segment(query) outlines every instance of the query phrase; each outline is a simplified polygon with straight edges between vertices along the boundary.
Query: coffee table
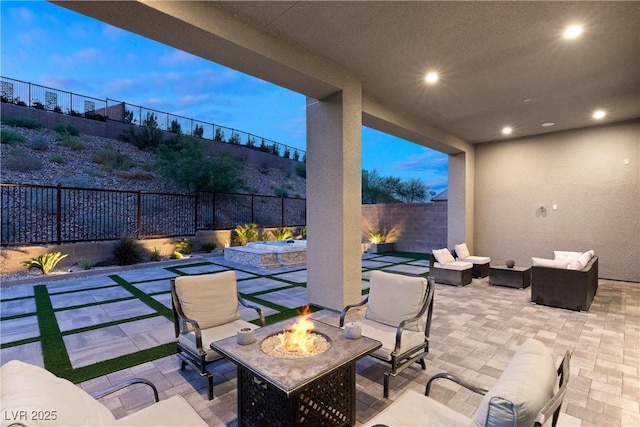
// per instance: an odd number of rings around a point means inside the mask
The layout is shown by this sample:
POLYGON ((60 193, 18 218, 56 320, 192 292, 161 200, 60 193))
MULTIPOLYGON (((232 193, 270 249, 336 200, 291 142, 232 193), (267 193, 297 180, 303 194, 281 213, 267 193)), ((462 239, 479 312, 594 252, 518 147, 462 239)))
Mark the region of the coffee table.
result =
POLYGON ((492 285, 496 285, 522 289, 531 285, 531 267, 522 267, 516 266, 509 268, 504 265, 496 265, 490 267, 490 272, 489 283, 492 285))
POLYGON ((381 346, 379 341, 364 337, 357 339, 347 339, 340 328, 311 319, 315 326, 314 331, 322 334, 331 341, 331 347, 323 353, 302 359, 285 359, 270 356, 261 350, 260 345, 264 338, 291 328, 296 319, 286 321, 257 329, 256 334, 257 341, 248 345, 239 345, 235 336, 211 343, 211 348, 222 354, 237 366, 238 390, 238 426, 300 426, 305 425, 340 426, 356 424, 356 392, 355 385, 356 371, 355 362, 381 346))

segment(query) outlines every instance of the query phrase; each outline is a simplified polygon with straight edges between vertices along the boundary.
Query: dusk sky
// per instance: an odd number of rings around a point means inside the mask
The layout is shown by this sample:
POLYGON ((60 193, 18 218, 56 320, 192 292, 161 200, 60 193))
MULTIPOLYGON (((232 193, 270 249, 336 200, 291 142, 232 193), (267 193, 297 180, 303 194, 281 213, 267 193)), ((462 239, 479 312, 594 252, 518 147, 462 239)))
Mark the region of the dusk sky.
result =
MULTIPOLYGON (((306 151, 305 99, 302 95, 231 69, 43 1, 2 1, 0 5, 1 27, 0 75, 6 77, 100 99, 108 98, 247 132, 306 151)), ((362 169, 375 170, 382 176, 392 176, 404 179, 418 178, 437 194, 447 187, 447 155, 371 129, 362 127, 362 169)))

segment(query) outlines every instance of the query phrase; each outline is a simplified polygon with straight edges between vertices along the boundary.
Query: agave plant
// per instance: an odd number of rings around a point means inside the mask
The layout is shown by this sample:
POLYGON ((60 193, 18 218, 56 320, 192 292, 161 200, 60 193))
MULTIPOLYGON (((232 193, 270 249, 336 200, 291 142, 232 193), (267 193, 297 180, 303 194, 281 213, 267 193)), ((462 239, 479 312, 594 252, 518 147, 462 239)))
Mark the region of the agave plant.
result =
POLYGON ((259 235, 258 228, 257 224, 253 223, 249 223, 244 225, 238 225, 234 230, 236 234, 237 238, 241 245, 245 245, 249 242, 257 240, 259 235))
POLYGON ((386 233, 381 230, 378 230, 370 232, 369 237, 369 242, 373 244, 375 244, 384 243, 386 239, 386 233))
POLYGON ((288 240, 293 238, 292 232, 289 229, 285 228, 277 228, 271 232, 275 240, 288 240))
POLYGON ((40 256, 29 261, 22 262, 27 268, 28 272, 29 271, 35 268, 41 270, 44 275, 49 274, 54 267, 58 264, 58 262, 68 256, 68 254, 63 254, 60 252, 54 252, 52 253, 47 253, 40 256))

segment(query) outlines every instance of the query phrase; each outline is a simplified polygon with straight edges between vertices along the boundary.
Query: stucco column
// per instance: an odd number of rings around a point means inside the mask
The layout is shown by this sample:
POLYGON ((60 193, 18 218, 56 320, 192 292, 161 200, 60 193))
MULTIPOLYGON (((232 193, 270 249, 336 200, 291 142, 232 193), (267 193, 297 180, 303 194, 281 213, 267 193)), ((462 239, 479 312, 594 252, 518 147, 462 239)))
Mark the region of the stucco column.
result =
POLYGON ((462 153, 449 156, 448 160, 448 233, 447 240, 449 249, 453 249, 455 245, 465 242, 473 255, 474 235, 474 195, 475 153, 473 147, 462 153))
POLYGON ((307 290, 308 300, 312 304, 340 311, 344 306, 361 300, 361 139, 362 107, 361 86, 342 91, 321 100, 307 98, 307 290))

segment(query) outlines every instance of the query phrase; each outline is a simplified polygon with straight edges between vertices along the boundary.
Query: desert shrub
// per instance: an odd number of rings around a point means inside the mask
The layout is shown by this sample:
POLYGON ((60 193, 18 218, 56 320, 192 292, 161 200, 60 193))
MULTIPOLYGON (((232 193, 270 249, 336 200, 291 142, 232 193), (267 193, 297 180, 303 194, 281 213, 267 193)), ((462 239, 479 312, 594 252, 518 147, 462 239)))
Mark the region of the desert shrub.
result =
POLYGON ((7 144, 12 144, 17 142, 19 143, 25 141, 25 137, 20 134, 14 130, 10 129, 2 129, 0 132, 0 143, 7 144))
POLYGON ((296 165, 295 170, 296 175, 303 178, 306 178, 306 164, 302 163, 296 165))
POLYGON ((203 242, 201 245, 201 251, 204 252, 208 253, 211 252, 216 249, 217 245, 215 242, 203 242))
POLYGON ((115 172, 115 175, 123 179, 130 180, 136 180, 138 181, 149 180, 153 179, 153 177, 147 173, 140 171, 119 171, 115 172))
POLYGON ((39 151, 44 151, 48 149, 48 142, 47 138, 43 135, 38 135, 29 142, 28 146, 32 149, 39 151))
POLYGON ((67 124, 60 124, 56 126, 55 126, 54 130, 58 133, 67 134, 74 136, 79 136, 79 130, 75 127, 71 125, 67 124))
POLYGON ((214 157, 204 155, 202 144, 192 138, 184 138, 180 146, 173 149, 161 148, 158 158, 157 169, 165 179, 191 192, 199 191, 232 192, 241 187, 243 182, 241 176, 243 164, 234 159, 227 151, 218 152, 214 157))
POLYGON ((183 259, 184 257, 180 252, 176 251, 175 251, 170 255, 170 259, 183 259))
POLYGON ((77 264, 83 270, 89 270, 97 265, 98 262, 94 260, 84 259, 80 259, 77 264))
POLYGON ((288 197, 288 190, 283 186, 282 186, 275 189, 275 195, 278 197, 288 197))
POLYGON ((141 126, 138 131, 133 127, 129 127, 128 134, 125 138, 134 145, 141 150, 155 149, 162 143, 163 133, 158 124, 156 114, 148 112, 142 121, 141 126))
POLYGON ((293 238, 293 234, 292 233, 289 229, 285 228, 278 228, 270 232, 275 240, 288 240, 293 238))
POLYGON ((135 264, 141 261, 143 249, 139 242, 133 237, 128 236, 120 239, 116 244, 113 250, 113 256, 116 264, 122 266, 135 264))
POLYGON ((234 229, 238 242, 243 246, 247 244, 248 242, 257 241, 259 236, 258 228, 257 224, 253 223, 247 223, 249 224, 239 225, 234 229))
POLYGON ((1 123, 14 127, 19 127, 31 129, 40 129, 43 127, 42 123, 38 121, 33 119, 23 118, 3 118, 1 123))
POLYGON ((110 146, 107 146, 100 149, 92 158, 92 162, 100 164, 105 171, 111 171, 115 169, 124 170, 129 170, 132 166, 132 160, 128 155, 119 153, 110 146))
POLYGON ((20 152, 10 154, 3 162, 3 167, 13 171, 20 172, 30 172, 42 169, 43 166, 41 161, 39 159, 20 152))
POLYGON ((64 158, 62 154, 53 154, 49 159, 51 162, 61 164, 65 162, 64 158))
POLYGON ((179 252, 182 254, 191 254, 193 250, 194 243, 193 239, 189 238, 184 238, 176 244, 176 246, 175 251, 179 252))
POLYGON ((297 231, 297 235, 302 239, 306 239, 307 237, 307 228, 305 227, 300 227, 297 231))
POLYGON ((154 246, 154 250, 150 253, 149 258, 150 261, 157 262, 162 260, 164 255, 163 256, 162 252, 155 247, 154 246))
POLYGON ((49 274, 52 269, 58 264, 58 262, 68 256, 68 254, 63 254, 59 252, 54 252, 52 253, 47 253, 40 256, 29 261, 22 262, 27 268, 28 272, 29 271, 35 268, 41 270, 44 275, 49 274))
POLYGON ((59 133, 57 138, 64 146, 69 148, 75 151, 82 151, 85 147, 85 143, 79 138, 70 134, 64 133, 59 133))

